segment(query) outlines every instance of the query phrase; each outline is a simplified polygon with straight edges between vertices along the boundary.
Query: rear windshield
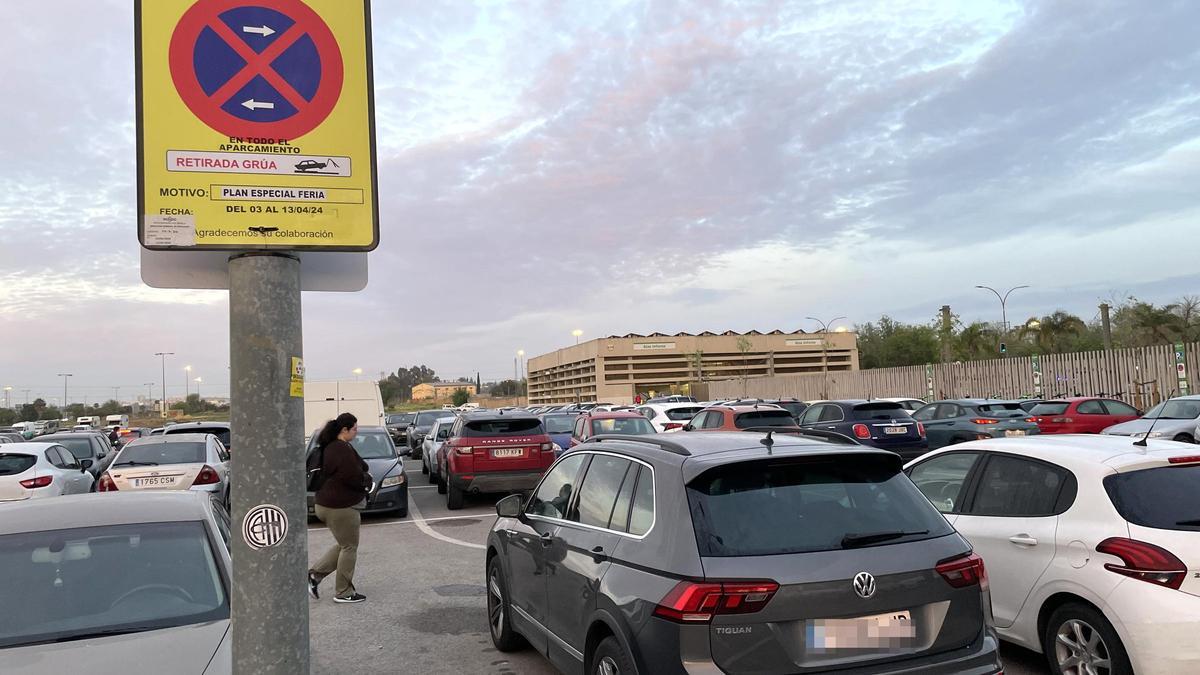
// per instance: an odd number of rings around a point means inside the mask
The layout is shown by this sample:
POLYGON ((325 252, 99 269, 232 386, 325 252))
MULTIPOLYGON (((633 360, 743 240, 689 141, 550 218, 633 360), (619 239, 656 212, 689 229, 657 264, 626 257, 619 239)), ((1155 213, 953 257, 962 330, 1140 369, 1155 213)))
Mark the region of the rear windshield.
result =
POLYGON ((780 409, 764 409, 738 414, 735 419, 735 426, 740 429, 759 427, 792 427, 796 426, 795 418, 788 411, 780 409))
POLYGON ((560 415, 558 416, 548 416, 544 418, 545 429, 547 433, 557 434, 570 433, 573 431, 574 425, 577 418, 573 415, 560 415))
POLYGON ((683 407, 668 409, 664 413, 669 420, 678 421, 682 421, 689 420, 705 408, 698 406, 683 407))
POLYGON ((89 437, 84 436, 73 438, 55 438, 54 442, 68 449, 76 459, 87 459, 93 457, 93 453, 91 441, 89 437))
POLYGON ((0 476, 19 474, 31 468, 37 461, 36 457, 30 455, 20 454, 0 453, 0 476))
POLYGON ((1162 467, 1112 475, 1104 478, 1104 485, 1112 502, 1122 517, 1130 523, 1150 528, 1170 530, 1200 531, 1200 503, 1194 497, 1200 490, 1200 465, 1162 467))
POLYGON ((1146 413, 1144 417, 1151 419, 1193 419, 1200 416, 1200 401, 1194 400, 1170 400, 1156 406, 1146 413))
POLYGON ((982 413, 1008 413, 1015 412, 1022 413, 1026 412, 1018 403, 998 403, 996 404, 981 404, 977 406, 978 411, 982 413))
POLYGON ((187 441, 183 442, 159 442, 130 445, 121 450, 113 466, 140 465, 182 464, 202 463, 206 461, 205 454, 205 446, 203 442, 187 441))
POLYGON ((592 421, 592 434, 628 434, 633 435, 652 434, 656 432, 652 424, 646 419, 642 417, 630 417, 626 418, 601 419, 592 421))
POLYGON ((797 418, 808 408, 807 404, 800 402, 783 402, 775 404, 778 405, 790 413, 793 417, 797 418))
POLYGON ((463 427, 463 437, 476 437, 522 435, 537 435, 545 433, 541 421, 537 419, 524 418, 516 419, 500 419, 481 421, 473 421, 466 423, 463 427))
POLYGON ((411 423, 416 416, 412 414, 397 414, 388 416, 386 424, 391 425, 398 425, 402 424, 406 425, 411 423))
POLYGON ((686 486, 700 555, 712 557, 775 555, 881 545, 939 537, 953 532, 951 527, 901 471, 896 458, 842 455, 836 458, 797 459, 787 458, 742 462, 710 469, 686 486))
POLYGON ((165 433, 169 434, 176 433, 190 433, 211 434, 217 437, 225 448, 230 448, 231 432, 230 428, 220 427, 186 427, 188 428, 173 429, 169 428, 165 433))
POLYGON ((857 420, 888 420, 900 417, 908 417, 908 412, 898 403, 869 403, 854 406, 853 411, 853 417, 857 420))
POLYGON ((1042 416, 1051 415, 1060 415, 1066 412, 1069 406, 1068 402, 1056 402, 1043 402, 1036 405, 1030 412, 1033 415, 1038 415, 1042 416))

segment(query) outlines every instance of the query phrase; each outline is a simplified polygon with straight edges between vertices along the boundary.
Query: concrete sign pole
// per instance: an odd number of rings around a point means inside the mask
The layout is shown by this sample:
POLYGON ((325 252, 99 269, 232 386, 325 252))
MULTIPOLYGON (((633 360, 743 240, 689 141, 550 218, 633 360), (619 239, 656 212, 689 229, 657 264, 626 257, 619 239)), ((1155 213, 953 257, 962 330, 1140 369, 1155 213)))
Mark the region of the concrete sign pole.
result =
POLYGON ((309 672, 309 607, 304 582, 308 564, 307 541, 307 512, 304 463, 303 396, 294 396, 293 373, 302 355, 300 264, 297 258, 281 254, 250 253, 232 256, 229 263, 232 457, 232 521, 235 531, 231 539, 233 574, 232 609, 233 673, 241 675, 303 675, 309 672))

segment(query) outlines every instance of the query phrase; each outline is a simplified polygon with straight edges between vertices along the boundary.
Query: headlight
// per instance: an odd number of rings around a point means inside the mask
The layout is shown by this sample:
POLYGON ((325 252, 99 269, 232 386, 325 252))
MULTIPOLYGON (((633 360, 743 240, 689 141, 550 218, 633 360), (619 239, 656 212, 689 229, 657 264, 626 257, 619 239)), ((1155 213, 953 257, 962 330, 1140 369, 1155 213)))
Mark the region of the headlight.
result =
POLYGON ((404 473, 400 475, 385 477, 380 486, 382 488, 386 488, 404 484, 406 480, 404 473))

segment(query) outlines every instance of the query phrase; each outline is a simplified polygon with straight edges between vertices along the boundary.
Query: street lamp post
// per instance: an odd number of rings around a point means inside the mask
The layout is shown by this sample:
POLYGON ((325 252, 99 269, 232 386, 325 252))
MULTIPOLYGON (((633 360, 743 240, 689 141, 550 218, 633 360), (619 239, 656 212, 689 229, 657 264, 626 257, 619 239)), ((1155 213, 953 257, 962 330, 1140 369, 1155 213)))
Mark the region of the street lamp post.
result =
POLYGON ((1001 342, 1007 336, 1009 327, 1008 326, 1006 314, 1006 305, 1007 299, 1013 291, 1031 287, 1028 285, 1020 285, 1011 288, 1002 295, 999 291, 991 287, 982 285, 976 285, 975 288, 983 290, 987 290, 993 292, 1001 303, 1002 313, 1002 325, 1001 342))
POLYGON ((152 405, 153 399, 152 389, 154 382, 144 383, 144 386, 147 386, 147 396, 146 400, 148 405, 152 405))
POLYGON ((356 381, 358 381, 363 372, 363 368, 354 368, 351 373, 355 375, 356 381))
POLYGON ((197 386, 196 391, 198 398, 200 397, 200 386, 202 383, 202 377, 197 377, 193 380, 196 382, 197 386))
POLYGON ((576 341, 576 345, 578 345, 580 341, 580 337, 583 335, 583 331, 580 329, 576 329, 572 331, 572 335, 574 336, 576 341))
POLYGON ((189 365, 184 367, 185 373, 185 393, 184 400, 185 402, 190 394, 190 374, 193 368, 189 365))
POLYGON ((807 319, 817 322, 821 325, 822 333, 822 338, 821 342, 822 348, 822 363, 823 385, 822 398, 828 398, 828 373, 827 350, 828 346, 827 337, 829 330, 829 325, 835 324, 838 320, 847 319, 844 315, 826 322, 814 317, 807 317, 807 319))
POLYGON ((67 388, 68 378, 72 377, 74 374, 66 373, 59 373, 58 376, 64 378, 64 395, 62 401, 62 405, 60 411, 65 414, 65 410, 67 403, 67 388))
POLYGON ((5 402, 5 408, 11 408, 10 401, 10 393, 14 388, 11 386, 4 386, 5 402))
POLYGON ((174 355, 174 352, 160 352, 154 354, 160 357, 162 368, 162 399, 160 409, 162 418, 166 418, 167 414, 167 399, 165 389, 165 356, 174 355))

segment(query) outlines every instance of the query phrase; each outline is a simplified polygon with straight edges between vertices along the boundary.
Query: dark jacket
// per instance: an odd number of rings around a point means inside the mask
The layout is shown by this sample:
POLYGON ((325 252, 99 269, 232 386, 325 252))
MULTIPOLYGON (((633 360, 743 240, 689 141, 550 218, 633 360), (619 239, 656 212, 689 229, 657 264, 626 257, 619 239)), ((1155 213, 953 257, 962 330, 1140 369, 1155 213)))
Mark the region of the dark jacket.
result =
POLYGON ((324 481, 315 495, 315 503, 326 508, 347 508, 359 503, 366 497, 371 485, 371 479, 367 465, 349 443, 339 440, 335 440, 324 448, 323 454, 322 474, 324 481))

